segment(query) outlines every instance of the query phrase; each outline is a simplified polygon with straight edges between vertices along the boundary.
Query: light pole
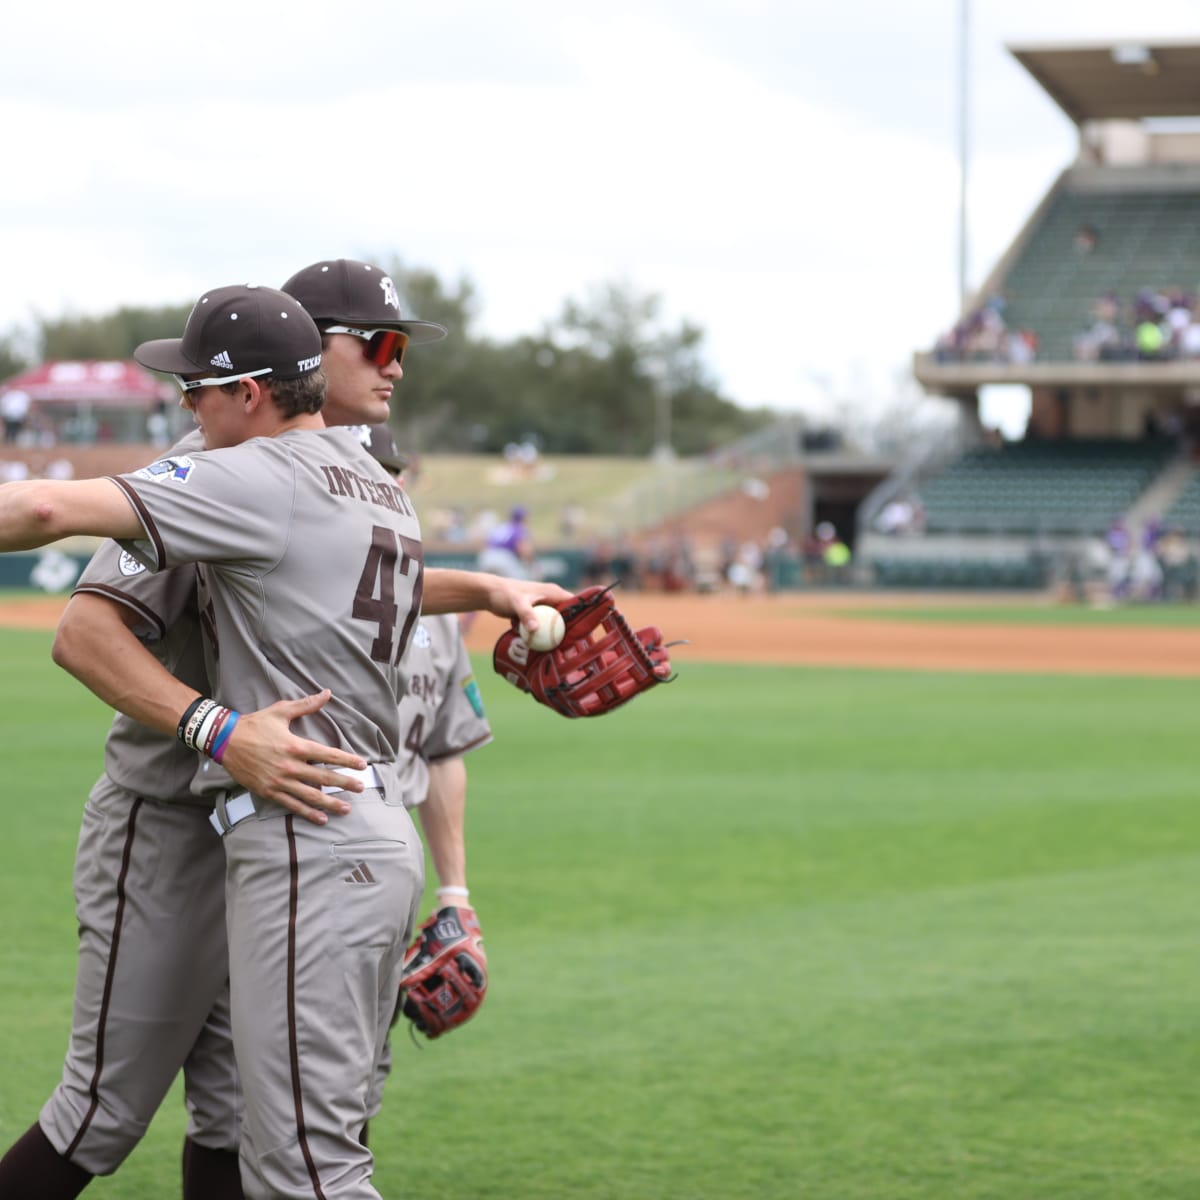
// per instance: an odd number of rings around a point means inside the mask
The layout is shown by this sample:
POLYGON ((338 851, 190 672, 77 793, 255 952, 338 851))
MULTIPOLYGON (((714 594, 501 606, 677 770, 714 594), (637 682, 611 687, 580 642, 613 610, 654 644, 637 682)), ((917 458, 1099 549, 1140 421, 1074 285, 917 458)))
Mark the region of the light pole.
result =
POLYGON ((969 14, 970 0, 959 0, 959 75, 958 116, 960 179, 959 202, 958 276, 960 314, 966 312, 968 297, 968 247, 967 192, 969 145, 969 14))

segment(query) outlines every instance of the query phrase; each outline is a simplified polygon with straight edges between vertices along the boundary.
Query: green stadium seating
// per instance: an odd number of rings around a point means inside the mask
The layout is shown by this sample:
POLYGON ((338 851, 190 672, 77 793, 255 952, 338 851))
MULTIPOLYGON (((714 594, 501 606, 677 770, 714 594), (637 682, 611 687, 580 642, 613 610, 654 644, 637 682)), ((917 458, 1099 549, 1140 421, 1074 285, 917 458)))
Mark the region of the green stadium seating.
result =
POLYGON ((1038 361, 1072 361, 1075 339, 1092 324, 1094 301, 1111 291, 1127 306, 1141 288, 1181 287, 1194 292, 1200 285, 1200 190, 1076 190, 1068 184, 1052 196, 1047 209, 998 287, 1006 301, 1005 322, 1010 329, 1032 329, 1039 335, 1038 361), (1074 243, 1075 233, 1085 224, 1098 232, 1097 246, 1089 253, 1080 253, 1074 243))
POLYGON ((1176 451, 1170 439, 1148 439, 1136 442, 1111 439, 1031 441, 973 450, 921 485, 920 496, 925 512, 925 530, 931 533, 962 534, 1085 534, 1102 533, 1114 519, 1127 511, 1176 451))
POLYGON ((1179 529, 1191 536, 1200 536, 1200 472, 1194 474, 1171 506, 1164 515, 1163 522, 1166 528, 1179 529))

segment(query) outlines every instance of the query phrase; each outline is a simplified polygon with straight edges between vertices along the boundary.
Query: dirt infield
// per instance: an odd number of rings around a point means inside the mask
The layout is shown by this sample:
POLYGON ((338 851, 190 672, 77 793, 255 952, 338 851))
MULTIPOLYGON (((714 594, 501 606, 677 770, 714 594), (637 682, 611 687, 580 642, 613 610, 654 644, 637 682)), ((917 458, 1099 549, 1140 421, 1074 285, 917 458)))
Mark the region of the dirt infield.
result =
MULTIPOLYGON (((674 649, 673 656, 681 665, 688 660, 945 670, 1148 675, 1200 677, 1200 629, 1041 626, 995 623, 946 624, 845 614, 845 609, 896 608, 908 604, 928 608, 939 603, 938 598, 869 594, 838 595, 802 594, 754 597, 636 594, 623 594, 620 605, 635 625, 657 624, 669 640, 686 639, 690 644, 674 649)), ((0 601, 0 625, 29 628, 52 628, 66 602, 64 597, 0 601)), ((476 620, 467 641, 472 651, 488 651, 504 625, 485 613, 476 620)), ((966 603, 961 596, 940 602, 966 603)))

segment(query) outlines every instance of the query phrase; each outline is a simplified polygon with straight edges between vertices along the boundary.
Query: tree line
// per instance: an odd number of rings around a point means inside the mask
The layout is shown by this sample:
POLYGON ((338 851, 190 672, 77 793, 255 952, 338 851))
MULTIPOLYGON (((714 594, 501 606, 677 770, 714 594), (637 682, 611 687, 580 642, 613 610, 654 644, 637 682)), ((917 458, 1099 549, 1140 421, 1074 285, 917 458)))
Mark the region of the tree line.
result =
MULTIPOLYGON (((687 319, 672 327, 663 319, 661 298, 615 282, 594 287, 584 299, 566 299, 558 315, 537 332, 503 342, 477 333, 478 294, 469 277, 448 284, 433 272, 394 261, 387 266, 412 315, 446 325, 451 335, 444 341, 414 348, 407 362, 393 421, 399 442, 419 452, 499 452, 513 442, 532 441, 543 453, 630 455, 648 454, 662 435, 664 411, 670 414, 670 443, 678 455, 702 454, 770 423, 771 413, 744 409, 722 394, 703 360, 704 331, 687 319)), ((104 315, 40 318, 31 332, 0 334, 0 380, 43 360, 128 359, 137 343, 154 338, 177 336, 190 312, 190 304, 157 307, 122 307, 104 315)))

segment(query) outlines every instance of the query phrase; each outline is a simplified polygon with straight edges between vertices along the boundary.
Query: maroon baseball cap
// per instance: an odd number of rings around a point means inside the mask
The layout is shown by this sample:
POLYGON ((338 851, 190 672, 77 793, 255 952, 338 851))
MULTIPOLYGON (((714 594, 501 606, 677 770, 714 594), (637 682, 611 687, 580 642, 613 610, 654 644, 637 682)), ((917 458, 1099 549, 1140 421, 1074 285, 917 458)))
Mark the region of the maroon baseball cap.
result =
POLYGON ((297 272, 283 284, 282 290, 300 302, 316 322, 370 328, 398 329, 405 332, 413 343, 437 341, 447 336, 447 330, 439 324, 405 317, 401 314, 399 295, 392 279, 380 269, 364 262, 346 259, 336 259, 317 262, 297 272))
POLYGON ((134 350, 135 360, 151 370, 178 375, 202 372, 233 376, 270 373, 276 379, 298 378, 319 369, 322 355, 321 336, 312 318, 296 299, 273 288, 242 285, 216 288, 203 294, 193 307, 181 338, 160 339, 143 343, 134 350))

